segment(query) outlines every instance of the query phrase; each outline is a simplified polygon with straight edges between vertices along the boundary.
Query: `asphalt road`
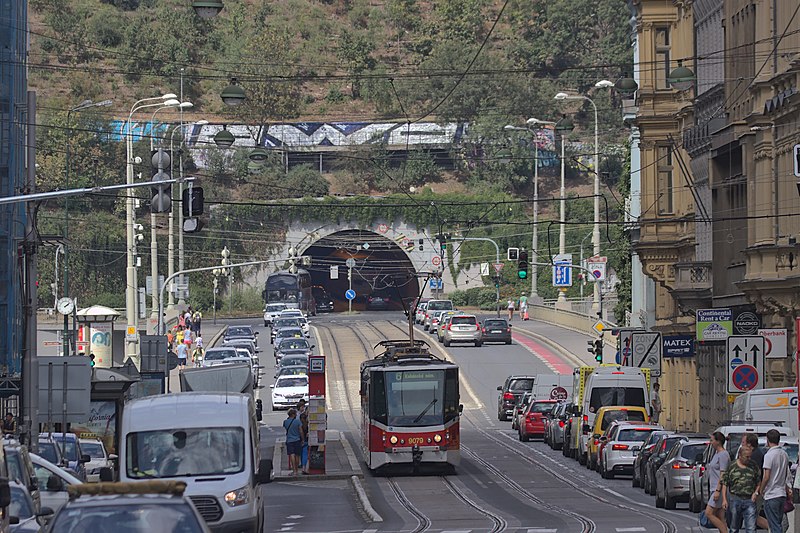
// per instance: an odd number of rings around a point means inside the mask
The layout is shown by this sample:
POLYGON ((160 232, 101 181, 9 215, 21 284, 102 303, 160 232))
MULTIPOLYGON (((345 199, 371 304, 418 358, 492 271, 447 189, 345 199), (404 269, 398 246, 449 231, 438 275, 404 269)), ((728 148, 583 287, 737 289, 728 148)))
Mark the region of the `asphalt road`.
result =
MULTIPOLYGON (((612 532, 680 532, 696 530, 697 520, 681 503, 677 512, 655 509, 653 498, 632 487, 628 476, 606 481, 540 442, 519 442, 509 423, 497 421, 497 387, 512 373, 546 374, 553 371, 530 349, 519 344, 443 347, 417 327, 417 335, 460 366, 464 416, 462 420, 462 462, 455 476, 430 475, 379 477, 365 471, 363 482, 370 501, 384 522, 368 522, 348 483, 335 480, 278 482, 263 486, 266 508, 266 531, 305 532, 418 531, 452 532, 487 531, 523 531, 531 533, 612 532)), ((343 431, 358 454, 358 365, 366 358, 367 347, 384 338, 401 338, 406 327, 400 312, 373 312, 349 316, 338 314, 311 318, 313 341, 328 357, 329 427, 343 431)), ((260 319, 231 321, 238 324, 251 323, 260 331, 261 362, 266 371, 257 397, 262 397, 265 409, 262 452, 271 456, 275 437, 282 435, 283 411, 270 412, 270 385, 274 360, 267 331, 260 319)))

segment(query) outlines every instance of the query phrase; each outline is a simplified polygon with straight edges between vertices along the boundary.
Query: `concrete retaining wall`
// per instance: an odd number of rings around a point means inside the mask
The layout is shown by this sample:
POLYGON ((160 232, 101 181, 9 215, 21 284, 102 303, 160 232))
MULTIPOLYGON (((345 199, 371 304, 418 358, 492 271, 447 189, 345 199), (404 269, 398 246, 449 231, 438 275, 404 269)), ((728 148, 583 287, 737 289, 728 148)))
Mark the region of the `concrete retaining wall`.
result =
MULTIPOLYGON (((548 306, 533 305, 529 307, 529 315, 531 319, 537 320, 569 329, 581 333, 592 336, 597 335, 592 327, 598 319, 590 317, 571 311, 555 309, 548 306)), ((617 349, 617 338, 607 333, 604 337, 605 345, 617 349)))

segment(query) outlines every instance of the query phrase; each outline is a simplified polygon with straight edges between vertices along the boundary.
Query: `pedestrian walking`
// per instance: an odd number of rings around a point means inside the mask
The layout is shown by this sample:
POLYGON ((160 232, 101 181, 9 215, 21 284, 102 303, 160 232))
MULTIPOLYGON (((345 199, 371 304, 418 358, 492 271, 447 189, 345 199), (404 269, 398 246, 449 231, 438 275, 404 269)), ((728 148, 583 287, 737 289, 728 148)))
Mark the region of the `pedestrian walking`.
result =
POLYGON ((178 316, 178 327, 181 329, 185 328, 186 324, 185 319, 185 313, 181 312, 180 312, 178 316))
POLYGON ((760 481, 760 469, 751 461, 752 449, 748 444, 740 447, 736 462, 730 464, 722 475, 722 506, 725 511, 731 510, 731 527, 735 529, 741 521, 745 533, 756 533, 756 507, 755 500, 758 494, 758 485, 760 481))
POLYGON ((651 423, 658 424, 663 407, 659 392, 660 390, 660 385, 657 381, 653 386, 654 392, 651 399, 651 423))
POLYGON ((184 342, 185 331, 183 327, 184 326, 178 325, 178 329, 175 336, 177 345, 179 346, 185 343, 184 342))
POLYGON ((304 410, 299 416, 301 423, 302 440, 301 457, 301 468, 302 474, 306 475, 309 473, 308 470, 309 445, 308 438, 309 429, 308 418, 308 413, 304 410))
POLYGON ((192 320, 192 328, 196 335, 200 336, 201 329, 202 313, 198 310, 193 313, 192 320))
POLYGON ((528 298, 523 293, 519 299, 519 305, 520 315, 523 320, 529 320, 528 313, 528 298))
POLYGON ((175 336, 175 334, 171 331, 169 331, 166 336, 167 337, 168 347, 168 351, 172 351, 174 346, 175 336))
POLYGON ((286 431, 286 448, 288 457, 289 467, 292 471, 293 475, 297 475, 299 465, 301 458, 303 438, 302 437, 302 423, 297 417, 297 410, 294 408, 289 408, 287 415, 287 419, 282 423, 286 431))
POLYGON ((178 363, 180 368, 185 368, 189 352, 188 346, 184 343, 178 344, 177 351, 178 363))
POLYGON ((768 525, 768 533, 783 533, 782 525, 784 516, 784 505, 787 499, 791 500, 792 492, 789 471, 789 463, 788 456, 785 450, 779 446, 780 440, 780 434, 775 428, 766 432, 768 451, 764 454, 762 479, 757 492, 763 497, 764 502, 763 507, 768 525))
POLYGON ((712 434, 710 442, 714 450, 714 454, 712 458, 705 466, 705 473, 708 477, 709 483, 709 487, 712 492, 709 499, 708 504, 704 512, 706 517, 713 527, 716 527, 720 533, 728 533, 728 528, 726 520, 725 512, 722 507, 721 490, 721 479, 722 473, 726 471, 730 462, 730 456, 725 447, 726 437, 720 432, 716 432, 712 434))
POLYGON ((515 305, 513 301, 514 300, 509 299, 507 303, 508 319, 510 322, 513 318, 514 311, 515 309, 515 305))
POLYGON ((202 366, 202 361, 204 357, 204 345, 202 337, 199 333, 194 342, 195 349, 192 352, 192 359, 194 366, 198 367, 202 366))
MULTIPOLYGON (((758 441, 758 436, 752 432, 747 432, 742 435, 741 446, 747 446, 751 452, 751 456, 750 460, 761 472, 763 469, 764 459, 764 455, 761 450, 758 441)), ((767 530, 768 524, 763 512, 763 507, 764 501, 762 495, 759 495, 756 501, 756 528, 767 530)))

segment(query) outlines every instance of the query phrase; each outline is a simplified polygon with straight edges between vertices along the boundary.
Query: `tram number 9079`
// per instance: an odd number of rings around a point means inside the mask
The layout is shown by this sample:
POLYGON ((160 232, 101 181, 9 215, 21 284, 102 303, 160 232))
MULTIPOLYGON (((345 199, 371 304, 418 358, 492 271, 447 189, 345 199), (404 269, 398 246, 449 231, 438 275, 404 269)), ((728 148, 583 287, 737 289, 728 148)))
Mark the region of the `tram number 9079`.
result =
POLYGON ((407 440, 408 443, 412 445, 419 444, 423 444, 424 442, 424 438, 422 437, 412 437, 407 440))

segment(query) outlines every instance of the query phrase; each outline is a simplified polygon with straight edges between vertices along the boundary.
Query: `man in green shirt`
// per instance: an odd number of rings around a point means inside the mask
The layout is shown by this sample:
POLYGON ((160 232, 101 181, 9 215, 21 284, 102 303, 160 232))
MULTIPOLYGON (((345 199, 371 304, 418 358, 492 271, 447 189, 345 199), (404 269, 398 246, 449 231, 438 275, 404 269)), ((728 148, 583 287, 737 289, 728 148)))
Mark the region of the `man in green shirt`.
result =
POLYGON ((722 496, 722 505, 725 510, 731 509, 731 525, 735 528, 741 521, 744 533, 756 533, 756 512, 755 499, 758 495, 758 488, 761 477, 760 469, 751 460, 753 448, 749 444, 745 444, 740 447, 736 463, 731 464, 722 475, 721 482, 723 487, 722 496))

